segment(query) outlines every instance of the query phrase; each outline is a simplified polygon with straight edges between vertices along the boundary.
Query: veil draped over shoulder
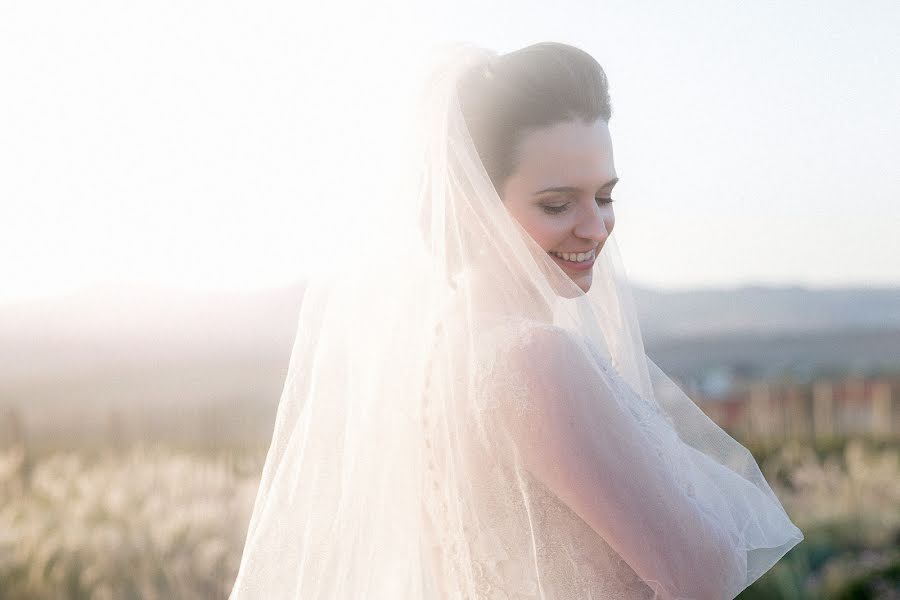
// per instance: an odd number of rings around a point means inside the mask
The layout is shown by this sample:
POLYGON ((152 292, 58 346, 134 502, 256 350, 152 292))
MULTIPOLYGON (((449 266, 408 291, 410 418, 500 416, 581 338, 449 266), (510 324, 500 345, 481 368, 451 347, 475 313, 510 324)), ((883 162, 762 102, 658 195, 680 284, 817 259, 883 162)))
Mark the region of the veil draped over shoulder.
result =
POLYGON ((804 538, 778 501, 749 451, 712 422, 645 354, 630 289, 612 236, 595 262, 592 288, 585 294, 506 211, 472 143, 455 89, 460 76, 485 66, 494 52, 460 44, 434 58, 421 80, 409 149, 398 170, 385 169, 381 183, 368 180, 366 200, 396 207, 354 265, 318 275, 306 286, 297 334, 231 600, 282 599, 712 599, 733 598, 804 538))

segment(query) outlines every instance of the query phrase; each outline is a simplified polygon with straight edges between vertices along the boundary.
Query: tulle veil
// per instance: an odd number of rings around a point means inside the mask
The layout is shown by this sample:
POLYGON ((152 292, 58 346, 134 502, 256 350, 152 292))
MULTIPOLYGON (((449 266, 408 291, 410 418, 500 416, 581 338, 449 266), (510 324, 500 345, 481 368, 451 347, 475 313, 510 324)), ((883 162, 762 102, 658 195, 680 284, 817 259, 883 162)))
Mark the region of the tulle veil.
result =
MULTIPOLYGON (((317 274, 306 286, 289 367, 231 599, 732 598, 764 573, 804 536, 791 522, 749 452, 714 423, 646 356, 628 282, 612 234, 595 262, 592 288, 584 294, 504 209, 468 134, 455 89, 461 75, 483 67, 495 52, 469 44, 447 45, 426 60, 408 116, 410 131, 406 151, 379 157, 380 172, 366 170, 367 199, 393 208, 352 264, 317 274)), ((375 135, 366 150, 377 154, 375 135)))

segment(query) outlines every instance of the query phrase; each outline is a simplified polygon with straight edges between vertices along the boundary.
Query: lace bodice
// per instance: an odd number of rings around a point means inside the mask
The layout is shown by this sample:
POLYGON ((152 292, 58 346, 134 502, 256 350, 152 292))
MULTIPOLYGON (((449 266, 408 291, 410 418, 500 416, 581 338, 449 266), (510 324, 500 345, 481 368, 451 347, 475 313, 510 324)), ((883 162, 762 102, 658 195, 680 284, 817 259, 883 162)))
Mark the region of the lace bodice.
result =
MULTIPOLYGON (((604 600, 619 599, 648 599, 653 597, 652 592, 633 571, 590 527, 556 496, 528 473, 517 474, 523 478, 527 496, 512 507, 498 506, 487 497, 483 501, 481 514, 472 517, 484 524, 480 531, 490 531, 493 523, 497 533, 489 540, 480 540, 471 558, 476 570, 476 598, 485 600, 580 599, 604 600), (522 545, 522 533, 533 533, 533 547, 522 545), (532 571, 535 555, 538 563, 537 577, 532 571), (517 532, 505 539, 503 532, 517 532)), ((504 471, 508 466, 494 463, 485 465, 485 479, 480 487, 485 496, 502 497, 505 489, 502 483, 516 474, 504 471)))
MULTIPOLYGON (((444 555, 435 557, 437 563, 449 566, 443 576, 453 580, 472 579, 474 597, 480 600, 586 599, 599 600, 642 600, 654 597, 653 592, 600 536, 572 510, 526 470, 491 451, 494 446, 478 443, 479 431, 471 431, 464 493, 471 497, 471 510, 465 514, 447 514, 446 465, 441 465, 440 452, 430 435, 425 440, 427 462, 424 501, 426 519, 432 524, 428 529, 440 546, 449 549, 444 555), (461 521, 463 536, 452 534, 461 521), (470 565, 470 571, 462 573, 457 565, 470 565)), ((476 379, 481 380, 503 368, 504 347, 527 342, 528 329, 518 325, 514 328, 500 327, 484 335, 483 358, 477 368, 482 372, 476 379)), ((515 401, 527 391, 513 377, 498 386, 495 378, 474 405, 479 410, 489 410, 495 394, 502 393, 515 401)), ((647 404, 637 404, 634 411, 639 420, 648 419, 652 409, 647 404)), ((614 370, 609 361, 597 363, 603 370, 614 370)), ((464 422, 480 422, 476 418, 464 422)))
POLYGON ((511 320, 479 331, 477 352, 467 346, 460 361, 450 345, 436 348, 430 381, 423 398, 423 455, 426 463, 422 501, 425 548, 433 551, 425 562, 438 576, 437 590, 425 597, 494 600, 648 600, 658 597, 734 597, 802 538, 767 484, 751 454, 710 421, 687 397, 664 398, 665 387, 654 387, 654 397, 644 398, 621 376, 613 361, 582 335, 547 324, 511 320))

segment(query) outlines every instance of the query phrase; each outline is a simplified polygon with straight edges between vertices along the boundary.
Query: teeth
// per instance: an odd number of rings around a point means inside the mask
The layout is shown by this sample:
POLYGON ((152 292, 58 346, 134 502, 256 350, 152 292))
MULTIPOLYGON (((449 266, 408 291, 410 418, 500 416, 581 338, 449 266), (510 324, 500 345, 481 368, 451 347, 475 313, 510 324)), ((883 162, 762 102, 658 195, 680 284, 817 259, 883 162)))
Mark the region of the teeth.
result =
POLYGON ((594 249, 589 252, 585 253, 566 253, 550 252, 553 254, 565 260, 572 262, 582 262, 590 260, 594 257, 594 249))

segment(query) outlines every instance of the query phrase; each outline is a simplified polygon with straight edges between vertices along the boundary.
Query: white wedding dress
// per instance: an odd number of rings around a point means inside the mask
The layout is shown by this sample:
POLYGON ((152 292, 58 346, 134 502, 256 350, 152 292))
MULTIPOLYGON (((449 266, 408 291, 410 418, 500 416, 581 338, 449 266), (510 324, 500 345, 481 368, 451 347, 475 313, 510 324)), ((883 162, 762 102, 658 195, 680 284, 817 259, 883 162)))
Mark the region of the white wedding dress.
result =
MULTIPOLYGON (((474 380, 480 382, 476 401, 456 414, 462 424, 491 423, 492 441, 481 438, 477 427, 454 439, 465 440, 466 465, 448 465, 440 431, 454 426, 440 420, 441 411, 422 413, 429 433, 425 440, 424 528, 437 548, 450 548, 449 554, 434 550, 427 561, 444 587, 424 593, 427 598, 445 598, 446 581, 471 581, 468 597, 486 600, 578 599, 731 598, 762 574, 804 536, 789 520, 747 452, 733 470, 692 448, 679 438, 663 410, 639 396, 618 374, 614 365, 586 338, 576 339, 564 329, 528 319, 502 318, 483 326, 474 380), (574 482, 562 469, 582 470, 584 475, 574 482), (497 443, 496 435, 509 434, 506 445, 497 443), (460 564, 471 564, 469 572, 456 572, 460 564), (455 530, 465 533, 456 540, 446 533, 455 530), (463 506, 470 510, 446 510, 448 496, 452 508, 463 506), (460 483, 448 490, 447 481, 460 483), (566 494, 570 505, 557 494, 566 494)), ((453 348, 442 347, 435 356, 444 365, 453 363, 453 348)), ((430 386, 453 383, 431 380, 430 386)))
MULTIPOLYGON (((375 203, 387 217, 355 242, 361 250, 352 263, 324 271, 308 282, 299 314, 296 338, 231 600, 531 600, 732 599, 803 539, 768 485, 750 453, 714 423, 646 356, 629 286, 612 234, 595 261, 591 288, 585 293, 505 209, 477 153, 458 104, 456 81, 490 55, 482 49, 460 47, 426 76, 414 144, 408 153, 382 152, 408 118, 400 101, 392 120, 377 111, 370 118, 353 120, 345 146, 357 149, 358 162, 340 153, 346 202, 375 203), (362 136, 360 126, 376 128, 362 136)), ((335 198, 332 179, 323 178, 315 197, 335 198)))

